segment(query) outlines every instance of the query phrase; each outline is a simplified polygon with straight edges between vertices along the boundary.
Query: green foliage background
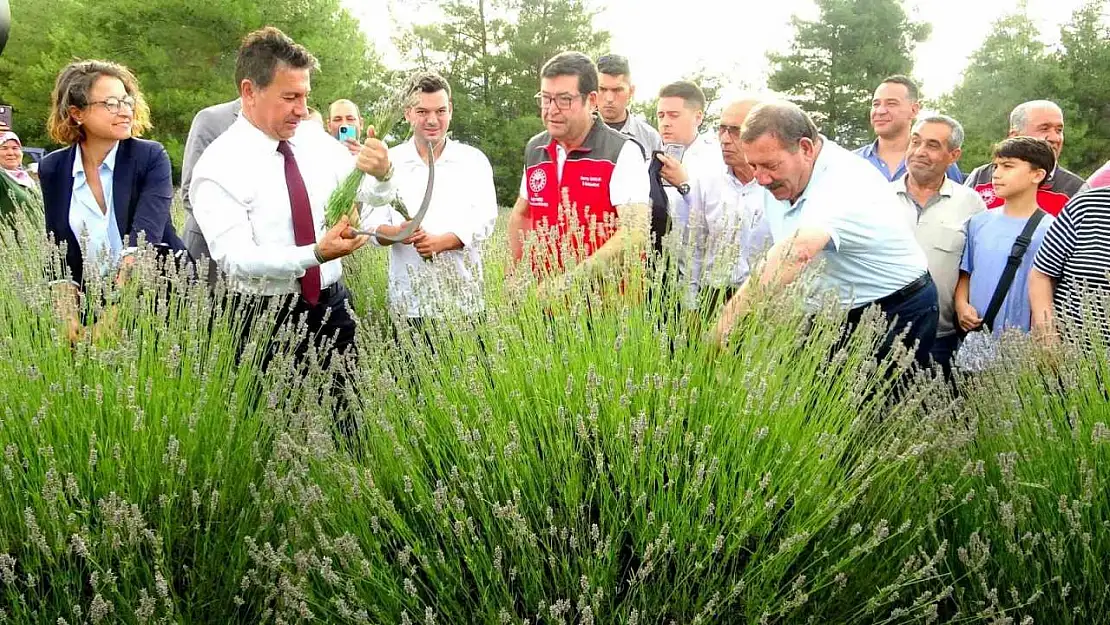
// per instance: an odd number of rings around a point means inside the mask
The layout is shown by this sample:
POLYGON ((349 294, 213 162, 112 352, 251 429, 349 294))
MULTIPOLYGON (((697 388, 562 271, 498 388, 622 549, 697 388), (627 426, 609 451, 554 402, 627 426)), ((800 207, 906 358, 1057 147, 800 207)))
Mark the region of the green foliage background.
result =
MULTIPOLYGON (((515 200, 525 141, 543 128, 533 99, 542 62, 560 50, 577 49, 593 57, 613 50, 608 32, 595 27, 598 0, 417 0, 420 15, 436 15, 433 22, 398 31, 394 38, 402 59, 388 67, 340 0, 232 0, 199 2, 186 0, 11 0, 15 28, 0 64, 0 99, 15 107, 15 128, 27 145, 54 148, 44 133, 50 94, 57 71, 72 59, 102 57, 125 63, 137 73, 152 108, 155 126, 148 136, 167 145, 177 171, 191 119, 200 108, 234 98, 233 60, 240 37, 263 24, 277 25, 318 55, 321 67, 313 82, 312 105, 322 109, 339 97, 350 98, 368 110, 400 72, 431 68, 445 74, 455 89, 454 137, 483 149, 492 162, 501 204, 515 200)), ((927 93, 929 106, 953 115, 964 124, 968 137, 961 166, 966 172, 986 160, 992 144, 1006 135, 1008 113, 1017 103, 1034 98, 1054 99, 1065 109, 1068 136, 1061 164, 1085 176, 1110 158, 1110 28, 1107 24, 1110 0, 1089 0, 1061 30, 1058 44, 1049 45, 1022 5, 1001 16, 964 69, 961 83, 949 94, 927 93)), ((818 20, 793 19, 793 41, 785 53, 771 53, 768 86, 791 97, 814 115, 824 133, 850 148, 871 140, 867 109, 875 84, 889 73, 913 73, 913 49, 930 35, 931 25, 916 21, 903 0, 817 0, 818 20)), ((694 66, 680 78, 699 80, 711 100, 735 79, 694 66)), ((654 121, 654 94, 643 91, 632 109, 654 121)))

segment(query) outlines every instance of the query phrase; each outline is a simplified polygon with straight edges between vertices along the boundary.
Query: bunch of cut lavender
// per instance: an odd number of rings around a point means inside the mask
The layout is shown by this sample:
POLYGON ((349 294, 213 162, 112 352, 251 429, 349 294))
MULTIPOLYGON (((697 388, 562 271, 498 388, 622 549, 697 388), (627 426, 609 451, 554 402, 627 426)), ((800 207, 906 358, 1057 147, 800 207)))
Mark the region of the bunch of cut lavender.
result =
MULTIPOLYGON (((367 118, 377 138, 384 140, 403 117, 404 110, 410 89, 395 90, 376 103, 372 108, 367 118)), ((334 225, 345 215, 352 214, 352 224, 357 226, 357 213, 352 211, 363 176, 363 172, 356 168, 343 180, 331 194, 327 203, 325 214, 326 222, 329 227, 334 225)), ((393 201, 402 205, 399 211, 403 216, 408 214, 399 198, 393 201)), ((411 83, 406 80, 406 85, 411 83)))

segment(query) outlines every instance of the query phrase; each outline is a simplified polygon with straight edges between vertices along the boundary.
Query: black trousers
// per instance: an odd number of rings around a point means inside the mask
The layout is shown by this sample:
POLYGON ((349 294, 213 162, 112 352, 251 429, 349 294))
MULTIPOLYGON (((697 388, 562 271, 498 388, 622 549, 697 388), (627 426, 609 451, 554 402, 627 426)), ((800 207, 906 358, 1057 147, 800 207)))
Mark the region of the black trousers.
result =
MULTIPOLYGON (((264 296, 230 295, 231 306, 239 310, 244 317, 243 338, 239 349, 241 354, 257 317, 266 307, 277 306, 275 334, 290 325, 304 324, 303 334, 294 345, 294 359, 298 366, 302 365, 310 349, 320 349, 327 344, 327 351, 321 355, 320 362, 323 367, 331 366, 332 355, 357 354, 356 335, 356 323, 349 305, 349 290, 341 283, 336 283, 321 292, 320 300, 316 306, 310 306, 300 295, 264 296)), ((346 393, 346 375, 341 367, 335 367, 331 389, 321 389, 332 394, 337 398, 336 420, 340 430, 349 436, 353 434, 355 429, 354 420, 350 417, 346 393)), ((262 362, 262 369, 267 370, 279 346, 272 335, 268 340, 262 362)))

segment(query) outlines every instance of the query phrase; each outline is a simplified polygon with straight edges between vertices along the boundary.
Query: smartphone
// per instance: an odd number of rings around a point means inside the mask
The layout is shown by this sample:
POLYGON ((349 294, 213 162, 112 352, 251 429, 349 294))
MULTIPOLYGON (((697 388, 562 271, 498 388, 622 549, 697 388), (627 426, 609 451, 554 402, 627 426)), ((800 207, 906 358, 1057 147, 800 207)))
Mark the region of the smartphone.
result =
POLYGON ((686 146, 679 144, 666 144, 663 151, 667 155, 681 162, 683 158, 686 146))
POLYGON ((4 124, 10 129, 12 129, 12 110, 10 106, 5 104, 0 104, 0 123, 4 124))
POLYGON ((348 140, 358 141, 357 132, 356 128, 353 125, 345 124, 340 126, 337 137, 339 141, 344 142, 348 140))

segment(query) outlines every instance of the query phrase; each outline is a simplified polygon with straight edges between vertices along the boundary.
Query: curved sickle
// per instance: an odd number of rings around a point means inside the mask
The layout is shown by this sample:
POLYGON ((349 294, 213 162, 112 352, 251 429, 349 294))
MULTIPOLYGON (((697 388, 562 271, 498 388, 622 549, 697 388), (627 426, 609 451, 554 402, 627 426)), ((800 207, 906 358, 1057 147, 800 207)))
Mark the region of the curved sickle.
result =
POLYGON ((417 213, 409 222, 407 226, 395 235, 375 234, 371 232, 358 230, 355 234, 364 234, 374 236, 380 240, 395 242, 401 242, 410 237, 419 228, 431 202, 434 185, 435 158, 434 153, 435 145, 427 141, 428 161, 428 177, 423 200, 417 213))

